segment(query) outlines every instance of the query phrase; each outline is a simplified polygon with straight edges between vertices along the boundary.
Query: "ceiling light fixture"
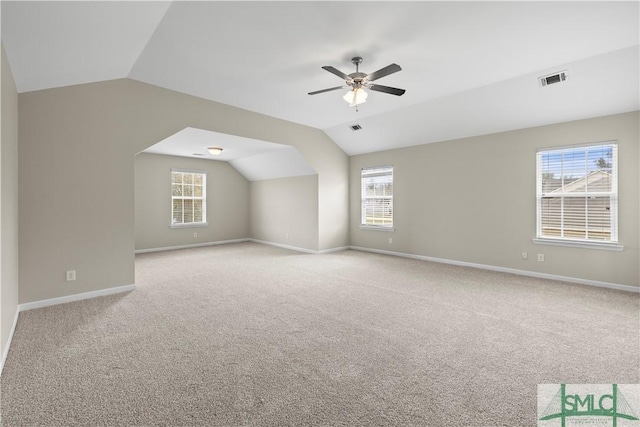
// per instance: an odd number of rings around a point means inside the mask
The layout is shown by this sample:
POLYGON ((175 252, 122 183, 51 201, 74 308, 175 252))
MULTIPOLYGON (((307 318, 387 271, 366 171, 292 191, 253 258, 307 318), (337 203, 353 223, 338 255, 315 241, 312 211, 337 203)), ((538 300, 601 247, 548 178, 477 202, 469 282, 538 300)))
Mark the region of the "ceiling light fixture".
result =
POLYGON ((368 93, 361 87, 355 87, 355 88, 346 93, 343 98, 349 105, 351 107, 356 107, 360 104, 365 103, 368 96, 368 93))
POLYGON ((208 147, 207 149, 210 154, 216 156, 220 155, 223 151, 223 148, 217 147, 208 147))

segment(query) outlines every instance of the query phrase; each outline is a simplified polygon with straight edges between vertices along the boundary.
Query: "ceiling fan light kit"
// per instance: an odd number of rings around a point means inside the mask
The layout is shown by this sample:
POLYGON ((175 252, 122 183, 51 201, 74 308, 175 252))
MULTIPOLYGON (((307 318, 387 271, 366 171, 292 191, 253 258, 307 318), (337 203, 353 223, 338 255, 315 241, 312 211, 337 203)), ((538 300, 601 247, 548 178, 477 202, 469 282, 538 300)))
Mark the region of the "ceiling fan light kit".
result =
POLYGON ((342 98, 348 103, 350 107, 356 107, 360 104, 365 103, 368 96, 368 94, 364 89, 360 87, 361 88, 355 88, 346 93, 342 98))
POLYGON ((404 94, 406 90, 391 87, 371 84, 371 82, 396 72, 401 71, 401 67, 395 63, 381 69, 370 74, 359 72, 359 65, 364 60, 360 57, 354 57, 351 61, 356 67, 356 72, 348 75, 331 66, 322 66, 323 69, 344 79, 346 84, 344 85, 307 93, 311 95, 347 88, 351 88, 342 98, 348 103, 350 107, 355 107, 358 112, 358 105, 366 102, 368 94, 364 89, 366 88, 375 91, 400 96, 404 94))

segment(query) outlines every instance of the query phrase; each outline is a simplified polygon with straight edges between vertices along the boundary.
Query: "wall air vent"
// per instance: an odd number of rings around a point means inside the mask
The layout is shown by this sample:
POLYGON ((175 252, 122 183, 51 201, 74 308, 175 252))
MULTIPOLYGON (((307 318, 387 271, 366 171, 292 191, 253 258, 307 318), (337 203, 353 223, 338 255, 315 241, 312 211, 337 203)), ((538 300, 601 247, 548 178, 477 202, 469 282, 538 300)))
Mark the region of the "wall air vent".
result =
POLYGON ((539 78, 539 82, 542 87, 557 83, 560 83, 566 81, 568 77, 567 70, 540 77, 539 78))
POLYGON ((352 131, 357 131, 361 129, 362 129, 361 125, 357 124, 354 124, 349 126, 352 131))

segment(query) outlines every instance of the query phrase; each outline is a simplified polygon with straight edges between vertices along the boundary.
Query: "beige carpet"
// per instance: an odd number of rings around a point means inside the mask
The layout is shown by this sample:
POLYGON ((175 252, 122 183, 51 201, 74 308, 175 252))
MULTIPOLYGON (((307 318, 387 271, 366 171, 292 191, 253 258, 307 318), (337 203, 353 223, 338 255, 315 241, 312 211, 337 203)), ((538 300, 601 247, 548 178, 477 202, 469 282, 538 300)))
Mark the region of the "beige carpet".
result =
POLYGON ((535 426, 537 406, 536 393, 538 383, 639 383, 640 297, 636 294, 353 251, 322 255, 307 255, 249 242, 232 245, 141 255, 137 256, 137 291, 21 313, 1 381, 2 425, 158 425, 281 426, 292 425, 347 426, 413 425, 418 426, 535 426))

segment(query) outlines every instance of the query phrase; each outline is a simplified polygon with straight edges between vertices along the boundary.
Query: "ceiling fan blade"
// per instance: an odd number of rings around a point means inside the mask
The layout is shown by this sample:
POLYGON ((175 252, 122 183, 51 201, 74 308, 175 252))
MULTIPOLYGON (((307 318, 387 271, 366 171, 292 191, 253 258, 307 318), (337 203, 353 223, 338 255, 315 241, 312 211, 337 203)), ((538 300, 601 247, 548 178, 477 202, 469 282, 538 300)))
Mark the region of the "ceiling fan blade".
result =
POLYGON ((312 92, 309 92, 308 95, 313 95, 331 91, 337 90, 345 88, 345 86, 337 86, 339 87, 334 87, 316 91, 312 92))
POLYGON ((393 63, 368 75, 367 78, 368 81, 373 81, 391 74, 402 70, 400 66, 394 63, 393 63))
POLYGON ((341 79, 348 80, 349 78, 349 76, 342 72, 331 66, 323 66, 322 68, 327 71, 337 76, 343 78, 341 79))
POLYGON ((368 88, 371 90, 386 93, 395 95, 399 96, 403 95, 406 91, 405 89, 402 89, 391 87, 379 85, 372 85, 368 88))

